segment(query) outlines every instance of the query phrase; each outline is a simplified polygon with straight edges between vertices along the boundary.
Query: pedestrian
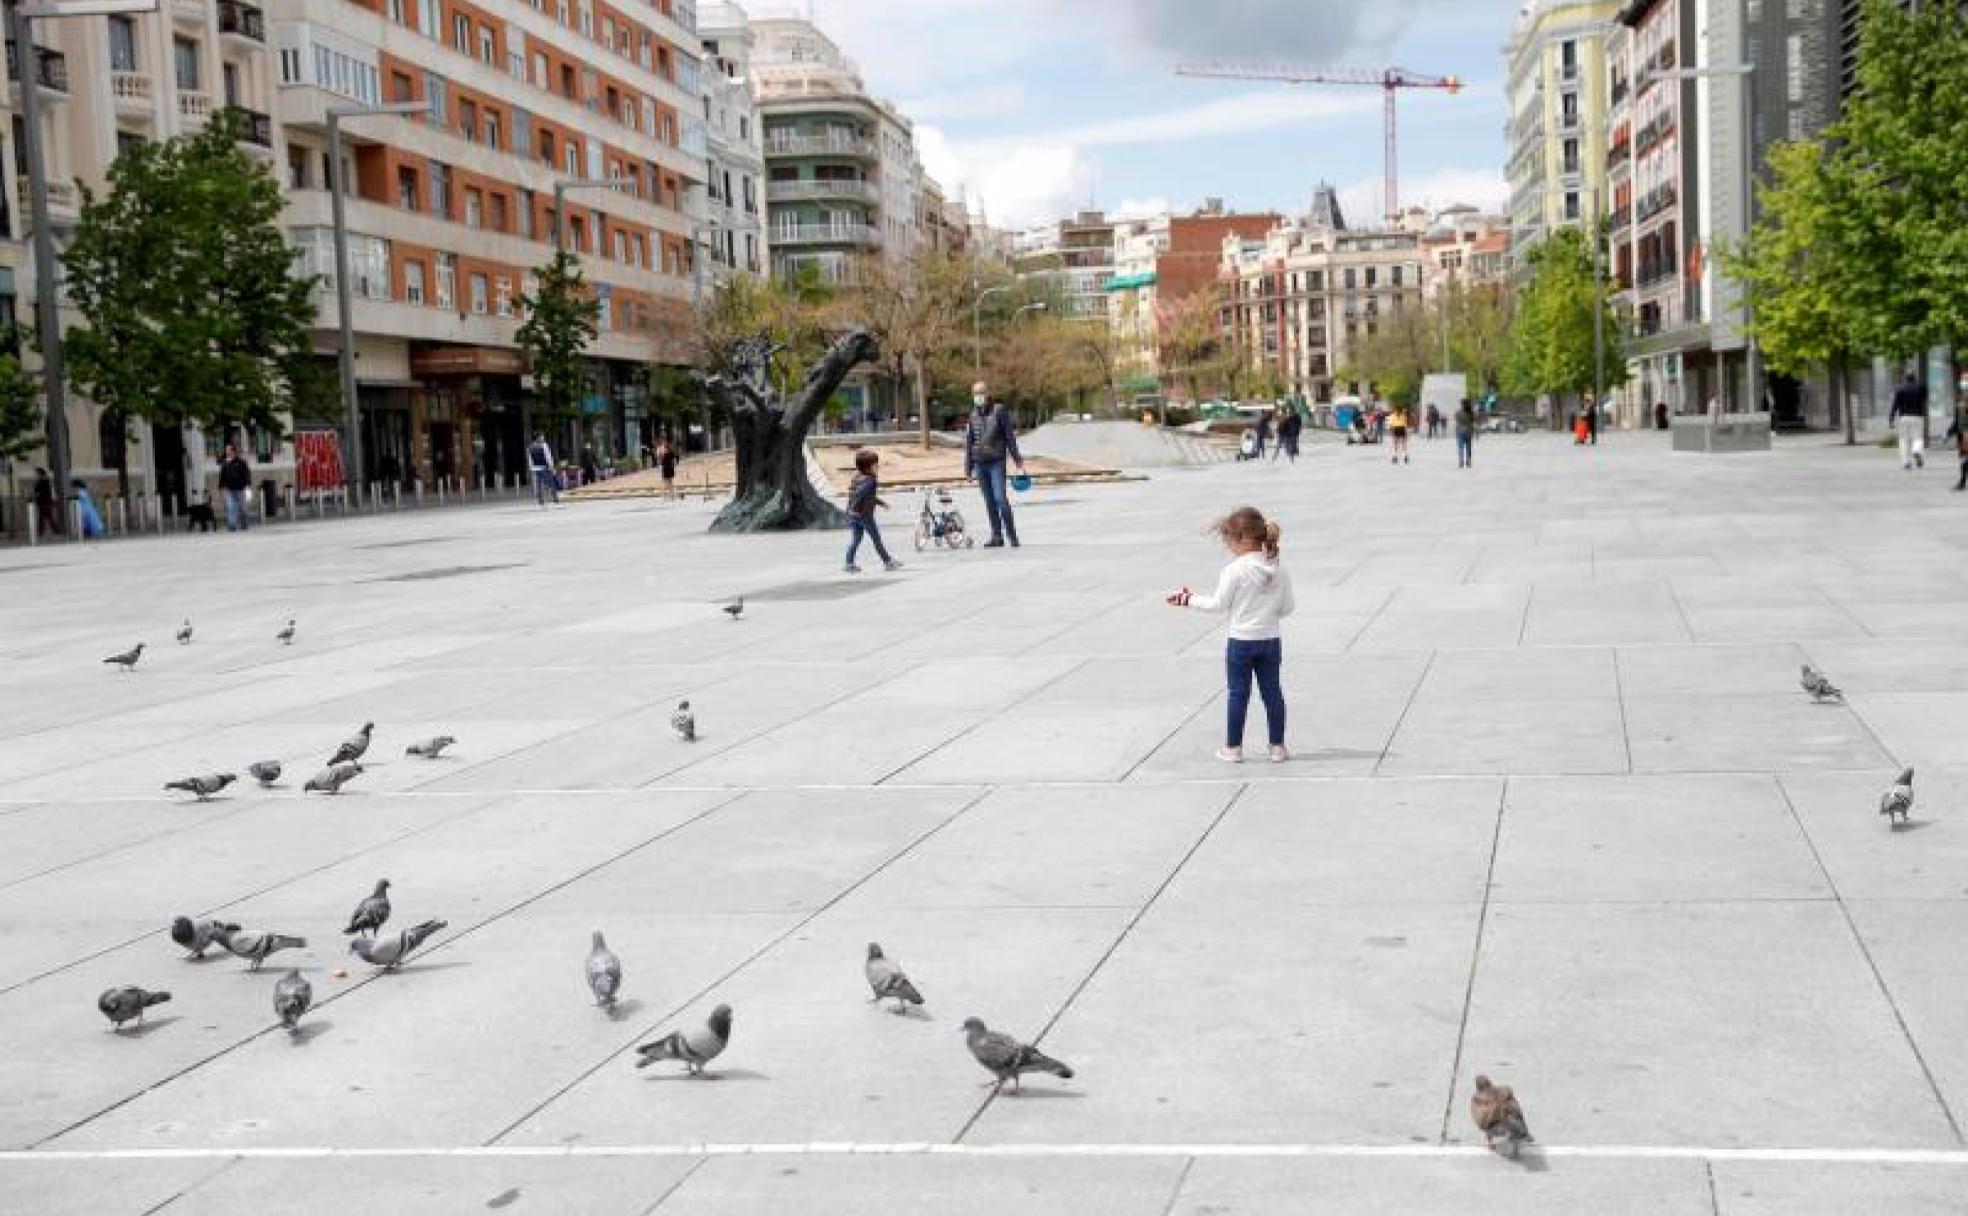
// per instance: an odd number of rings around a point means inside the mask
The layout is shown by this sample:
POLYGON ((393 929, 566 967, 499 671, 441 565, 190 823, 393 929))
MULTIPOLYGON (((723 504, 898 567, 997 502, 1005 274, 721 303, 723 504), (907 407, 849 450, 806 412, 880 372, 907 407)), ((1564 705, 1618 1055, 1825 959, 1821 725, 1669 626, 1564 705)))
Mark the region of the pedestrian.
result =
POLYGON ((1954 489, 1958 492, 1968 489, 1968 426, 1964 426, 1963 417, 1968 411, 1957 411, 1956 418, 1948 433, 1948 438, 1954 440, 1960 465, 1960 476, 1954 489))
POLYGON ((536 433, 528 449, 528 458, 538 504, 544 509, 550 497, 553 503, 558 504, 559 500, 558 488, 552 452, 543 433, 536 433))
POLYGON ((1926 391, 1910 370, 1894 391, 1890 414, 1897 429, 1899 450, 1904 470, 1910 470, 1924 467, 1924 457, 1926 418, 1926 391))
POLYGON ((581 476, 583 485, 591 485, 597 483, 600 479, 598 460, 592 444, 583 446, 580 461, 581 476))
POLYGON ((1286 455, 1289 463, 1295 464, 1299 449, 1300 438, 1303 427, 1303 419, 1296 408, 1287 408, 1278 427, 1278 446, 1286 455))
POLYGON ((1586 413, 1582 404, 1573 414, 1572 424, 1575 446, 1584 446, 1587 441, 1587 430, 1586 413))
POLYGON ((1473 443, 1475 432, 1475 416, 1469 398, 1463 397, 1454 416, 1454 425, 1458 464, 1458 468, 1468 468, 1473 466, 1473 443))
POLYGON ((1425 415, 1426 436, 1430 441, 1439 437, 1443 424, 1443 418, 1437 405, 1431 402, 1426 406, 1425 415))
POLYGON ((1391 463, 1409 464, 1408 434, 1410 427, 1410 416, 1408 408, 1404 404, 1396 403, 1392 408, 1388 418, 1388 427, 1392 437, 1391 463))
POLYGON ((1233 556, 1221 571, 1215 593, 1201 596, 1184 587, 1166 600, 1172 605, 1223 614, 1227 617, 1226 672, 1228 685, 1226 743, 1216 753, 1217 760, 1239 764, 1253 677, 1265 707, 1270 761, 1282 762, 1289 758, 1285 745, 1286 709, 1281 683, 1281 620, 1296 608, 1290 578, 1280 562, 1280 527, 1252 507, 1241 507, 1217 523, 1213 530, 1233 556))
POLYGON ((83 481, 78 478, 71 481, 71 489, 77 505, 77 513, 83 539, 99 539, 106 535, 106 528, 101 515, 83 481))
POLYGON ((992 402, 984 381, 973 384, 973 408, 965 432, 965 476, 976 480, 984 499, 991 536, 984 547, 1020 547, 1012 510, 1007 495, 1006 460, 1008 456, 1022 475, 1025 469, 1009 410, 1002 402, 992 402))
POLYGON ((37 466, 31 493, 38 520, 37 528, 42 535, 60 534, 63 528, 54 493, 52 477, 46 468, 37 466))
POLYGON ((669 499, 674 500, 676 496, 675 487, 675 477, 678 463, 676 452, 667 439, 660 440, 655 455, 664 490, 669 499))
POLYGON ((251 470, 246 460, 241 456, 235 443, 227 442, 218 480, 224 497, 227 532, 244 531, 248 525, 247 496, 251 488, 251 470))
POLYGON ((1255 459, 1263 460, 1266 448, 1272 437, 1271 417, 1268 411, 1259 414, 1255 427, 1256 437, 1255 459))
POLYGON ((893 571, 902 568, 902 563, 894 559, 885 548, 875 516, 876 509, 886 509, 887 505, 879 496, 878 453, 863 448, 855 454, 854 461, 857 474, 851 483, 847 506, 850 528, 850 540, 845 557, 844 572, 857 575, 861 571, 855 560, 864 535, 871 541, 886 570, 893 571))
POLYGON ((1585 394, 1585 418, 1588 438, 1591 445, 1596 446, 1598 439, 1600 423, 1600 406, 1593 394, 1585 394))

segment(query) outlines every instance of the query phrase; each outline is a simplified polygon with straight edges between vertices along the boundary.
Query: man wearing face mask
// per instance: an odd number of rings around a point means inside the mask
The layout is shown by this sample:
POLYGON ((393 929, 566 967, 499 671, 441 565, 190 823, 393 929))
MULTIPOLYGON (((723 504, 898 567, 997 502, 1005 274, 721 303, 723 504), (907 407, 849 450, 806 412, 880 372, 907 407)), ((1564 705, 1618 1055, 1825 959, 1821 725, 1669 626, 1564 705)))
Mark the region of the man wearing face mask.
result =
POLYGON ((991 537, 984 547, 1020 546, 1007 493, 1005 462, 1008 456, 1022 474, 1025 468, 1017 443, 1010 412, 1003 403, 990 401, 985 382, 979 381, 973 385, 973 409, 965 432, 965 476, 976 480, 984 499, 991 537))

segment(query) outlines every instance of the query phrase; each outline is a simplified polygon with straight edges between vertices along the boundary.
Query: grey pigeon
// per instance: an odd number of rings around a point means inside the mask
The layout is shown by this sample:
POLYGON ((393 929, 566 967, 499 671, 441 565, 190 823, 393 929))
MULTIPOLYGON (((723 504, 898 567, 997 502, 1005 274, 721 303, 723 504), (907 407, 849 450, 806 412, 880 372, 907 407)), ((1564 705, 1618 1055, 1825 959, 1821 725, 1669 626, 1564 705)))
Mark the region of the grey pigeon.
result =
POLYGON ((269 955, 283 949, 304 948, 307 944, 305 938, 258 930, 246 930, 231 926, 224 926, 214 932, 214 939, 231 953, 250 962, 250 970, 258 971, 269 955))
POLYGON ((362 765, 350 762, 338 764, 319 772, 305 783, 303 788, 304 792, 322 792, 333 795, 338 793, 343 785, 365 771, 362 765))
POLYGON ((721 610, 733 621, 738 620, 742 615, 744 608, 744 600, 742 596, 732 602, 723 606, 721 610))
POLYGON ((1880 797, 1879 813, 1888 817, 1892 826, 1897 827, 1906 822, 1909 817, 1914 800, 1913 780, 1915 771, 1910 766, 1901 772, 1894 782, 1880 797))
POLYGON ((980 1019, 971 1016, 962 1025, 970 1052, 980 1065, 996 1077, 994 1088, 1000 1091, 1007 1080, 1012 1082, 1014 1092, 1019 1092, 1022 1075, 1029 1072, 1047 1072, 1064 1079, 1071 1079, 1075 1072, 1067 1065, 1046 1055, 1006 1034, 988 1030, 980 1019))
POLYGON ((635 1066, 639 1069, 660 1061, 675 1060, 685 1063, 690 1075, 704 1075, 704 1066, 719 1056, 728 1047, 732 1026, 731 1006, 720 1004, 714 1010, 703 1027, 687 1031, 675 1031, 635 1048, 640 1056, 635 1066))
POLYGON ((691 742, 696 740, 696 721, 688 700, 680 701, 670 720, 671 728, 682 741, 691 742))
POLYGON ((922 1005, 925 1000, 897 963, 886 958, 879 943, 868 943, 864 974, 877 1002, 885 998, 896 999, 895 1012, 901 1012, 905 1004, 922 1005))
POLYGON ((98 999, 98 1009, 112 1022, 112 1031, 120 1031, 124 1023, 133 1019, 141 1026, 144 1010, 149 1007, 169 1001, 173 997, 169 991, 150 991, 133 986, 106 989, 98 999))
POLYGON ((613 1009, 622 978, 622 969, 619 959, 606 945, 602 931, 596 930, 592 932, 591 950, 586 961, 586 978, 599 1006, 609 1010, 613 1009))
POLYGON ((281 763, 277 761, 261 761, 252 763, 248 767, 248 772, 263 786, 270 786, 279 779, 283 770, 281 763))
POLYGON ((290 1033, 296 1031, 299 1020, 310 1007, 312 999, 311 984, 295 969, 290 971, 276 983, 273 998, 274 1010, 290 1033))
POLYGON ((187 617, 176 634, 176 639, 179 644, 187 644, 191 642, 193 635, 193 626, 187 617))
POLYGON ((429 920, 398 933, 390 938, 355 938, 349 945, 349 949, 365 961, 388 970, 396 970, 407 956, 433 935, 448 926, 441 920, 429 920))
POLYGON ((429 739, 406 747, 405 755, 419 756, 428 759, 438 759, 444 750, 456 742, 454 737, 447 735, 439 735, 429 739))
POLYGON ((296 633, 296 621, 290 618, 286 624, 276 635, 276 639, 285 645, 291 645, 296 633))
POLYGON ((198 801, 207 801, 211 796, 220 792, 236 779, 236 775, 231 773, 217 773, 205 775, 197 775, 166 783, 163 788, 167 790, 178 790, 193 793, 198 801))
POLYGON ((358 732, 343 742, 327 763, 331 767, 344 763, 358 761, 369 748, 373 726, 373 722, 365 722, 358 732))
POLYGON ((1815 701, 1842 700, 1842 691, 1833 685, 1824 674, 1808 663, 1801 665, 1800 683, 1802 687, 1815 701))
POLYGON ((391 884, 387 878, 378 880, 372 894, 361 900, 353 912, 348 925, 342 932, 346 935, 365 933, 372 937, 389 918, 392 909, 387 894, 391 884))
POLYGON ((188 958, 202 958, 221 932, 237 932, 240 926, 205 918, 194 919, 180 915, 174 919, 170 933, 173 941, 188 951, 188 958))
POLYGON ((103 664, 116 665, 126 673, 133 669, 141 658, 144 648, 144 644, 140 642, 130 650, 110 656, 102 660, 103 664))
POLYGON ((1478 1075, 1470 1106, 1472 1118, 1494 1152, 1509 1159, 1516 1159, 1523 1144, 1535 1140, 1528 1128, 1523 1111, 1510 1086, 1495 1086, 1488 1077, 1478 1075))

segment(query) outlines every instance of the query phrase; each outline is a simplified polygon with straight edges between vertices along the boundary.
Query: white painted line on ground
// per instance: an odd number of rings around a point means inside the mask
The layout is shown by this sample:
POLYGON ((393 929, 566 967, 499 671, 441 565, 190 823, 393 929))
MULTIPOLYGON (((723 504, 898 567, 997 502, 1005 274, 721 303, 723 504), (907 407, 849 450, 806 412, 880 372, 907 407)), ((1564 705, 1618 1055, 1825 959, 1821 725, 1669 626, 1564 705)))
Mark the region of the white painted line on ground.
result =
MULTIPOLYGON (((97 1162, 119 1160, 265 1159, 274 1160, 401 1158, 502 1159, 561 1158, 912 1156, 1039 1158, 1476 1158, 1490 1155, 1482 1146, 1313 1144, 1225 1144, 1085 1143, 975 1145, 920 1142, 816 1142, 808 1143, 589 1145, 574 1146, 338 1147, 325 1146, 0 1150, 0 1166, 25 1162, 97 1162)), ((1901 1149, 1726 1148, 1694 1146, 1560 1145, 1535 1147, 1528 1151, 1550 1158, 1597 1160, 1675 1160, 1846 1165, 1869 1164, 1916 1165, 1968 1168, 1968 1151, 1901 1149)))

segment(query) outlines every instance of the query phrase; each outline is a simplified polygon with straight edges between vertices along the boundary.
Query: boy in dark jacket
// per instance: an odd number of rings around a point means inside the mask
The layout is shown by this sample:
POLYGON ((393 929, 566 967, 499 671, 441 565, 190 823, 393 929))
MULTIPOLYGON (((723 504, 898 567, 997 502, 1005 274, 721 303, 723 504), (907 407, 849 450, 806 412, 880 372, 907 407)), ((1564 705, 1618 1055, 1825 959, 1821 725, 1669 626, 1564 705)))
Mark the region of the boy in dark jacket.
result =
POLYGON ((846 573, 855 574, 860 572, 855 560, 864 535, 870 540, 888 571, 900 570, 902 563, 892 558, 885 547, 875 518, 875 510, 888 506, 879 496, 878 453, 863 449, 855 455, 856 476, 851 484, 847 507, 851 534, 844 567, 846 573))

